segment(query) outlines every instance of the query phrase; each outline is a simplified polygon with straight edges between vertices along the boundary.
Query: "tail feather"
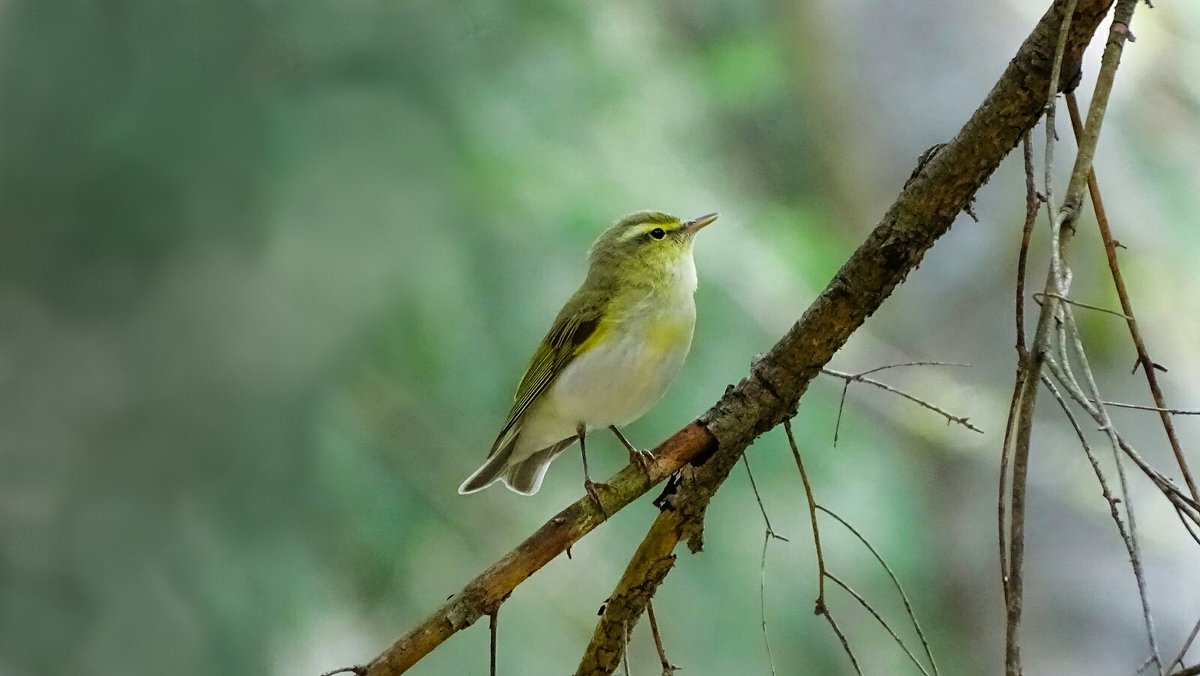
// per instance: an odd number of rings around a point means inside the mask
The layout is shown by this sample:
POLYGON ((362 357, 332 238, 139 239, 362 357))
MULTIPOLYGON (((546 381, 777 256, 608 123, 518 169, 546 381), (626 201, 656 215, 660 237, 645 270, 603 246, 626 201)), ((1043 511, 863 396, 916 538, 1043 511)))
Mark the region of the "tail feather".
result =
POLYGON ((465 480, 458 490, 459 494, 469 494, 482 490, 501 478, 508 467, 519 433, 515 431, 499 438, 484 464, 465 480))
POLYGON ((515 492, 525 495, 534 495, 539 489, 549 465, 558 454, 575 441, 576 437, 573 436, 535 453, 527 459, 510 465, 503 473, 502 479, 507 487, 515 492))

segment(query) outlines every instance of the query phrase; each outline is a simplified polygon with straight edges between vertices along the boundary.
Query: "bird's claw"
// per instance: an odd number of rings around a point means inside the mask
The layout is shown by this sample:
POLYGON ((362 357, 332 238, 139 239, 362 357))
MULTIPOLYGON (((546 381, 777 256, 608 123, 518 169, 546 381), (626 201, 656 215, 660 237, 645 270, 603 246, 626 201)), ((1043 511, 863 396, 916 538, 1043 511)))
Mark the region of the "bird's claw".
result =
POLYGON ((630 463, 638 465, 647 476, 656 461, 652 452, 633 448, 629 448, 629 455, 630 463))
POLYGON ((584 486, 585 491, 588 495, 595 503, 605 519, 609 516, 599 496, 600 492, 610 489, 607 484, 594 482, 589 479, 585 479, 584 486))

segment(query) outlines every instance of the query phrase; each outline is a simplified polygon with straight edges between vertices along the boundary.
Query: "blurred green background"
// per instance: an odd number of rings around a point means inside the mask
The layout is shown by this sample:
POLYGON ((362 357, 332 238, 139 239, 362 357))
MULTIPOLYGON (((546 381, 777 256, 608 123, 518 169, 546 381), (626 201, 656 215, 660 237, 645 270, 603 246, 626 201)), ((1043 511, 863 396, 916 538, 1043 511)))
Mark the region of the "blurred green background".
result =
MULTIPOLYGON (((369 659, 582 491, 576 454, 559 459, 536 498, 496 489, 464 498, 454 488, 485 456, 531 350, 582 275, 586 247, 615 218, 641 208, 723 216, 697 243, 699 323, 691 357, 666 400, 627 434, 649 447, 703 411, 788 327, 875 223, 926 148, 953 135, 1011 58, 1047 2, 593 2, 10 0, 0 3, 0 674, 309 675, 369 659)), ((1019 162, 1011 158, 978 197, 979 222, 961 221, 832 363, 845 371, 916 359, 972 363, 972 369, 899 369, 884 378, 976 421, 981 437, 884 393, 852 387, 837 448, 831 441, 840 384, 820 379, 804 398, 796 427, 821 501, 854 522, 898 570, 946 674, 997 673, 1002 662, 1003 628, 995 539, 995 472, 1014 360, 1011 297, 1024 194, 1019 162)), ((1096 162, 1137 309, 1173 405, 1200 407, 1196 260, 1200 253, 1200 5, 1166 2, 1139 9, 1096 162)), ((1145 655, 1133 576, 1085 460, 1053 404, 1044 405, 1032 470, 1025 639, 1029 673, 1131 674, 1145 655)), ((712 505, 704 555, 684 554, 655 602, 668 653, 689 674, 769 673, 758 614, 762 520, 740 467, 712 505)), ((654 513, 647 499, 626 510, 518 589, 501 613, 500 673, 561 674, 573 670, 603 602, 654 513)), ((847 673, 836 639, 812 610, 815 568, 800 485, 780 432, 769 433, 749 454, 776 530, 792 540, 771 545, 765 573, 769 635, 780 674, 847 673)), ((1144 479, 1132 479, 1161 644, 1173 654, 1200 612, 1196 549, 1144 479)), ((1149 401, 1120 320, 1087 313, 1084 326, 1104 389, 1115 400, 1149 401)), ((830 565, 901 627, 901 605, 866 552, 830 522, 825 528, 830 565)), ((885 633, 843 594, 830 600, 868 674, 914 672, 885 633)), ((486 673, 487 629, 481 625, 451 639, 412 674, 486 673)), ((1075 252, 1077 299, 1116 307, 1089 213, 1075 252)), ((1149 459, 1174 476, 1160 428, 1142 413, 1119 412, 1118 423, 1149 459)), ((658 673, 648 631, 639 625, 631 646, 631 674, 658 673)), ((624 465, 624 451, 602 437, 592 460, 604 477, 624 465)), ((1200 426, 1177 420, 1194 466, 1200 426)), ((1044 275, 1044 224, 1030 265, 1032 279, 1044 275)), ((1072 144, 1061 114, 1060 187, 1072 144)), ((1094 45, 1085 67, 1085 93, 1099 57, 1094 45)))

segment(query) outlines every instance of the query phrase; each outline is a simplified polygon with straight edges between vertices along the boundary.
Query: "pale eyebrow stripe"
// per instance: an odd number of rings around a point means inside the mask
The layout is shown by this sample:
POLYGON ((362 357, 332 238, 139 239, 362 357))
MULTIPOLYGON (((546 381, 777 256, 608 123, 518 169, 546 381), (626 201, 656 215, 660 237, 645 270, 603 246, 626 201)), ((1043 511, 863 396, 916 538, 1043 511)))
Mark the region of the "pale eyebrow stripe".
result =
POLYGON ((624 242, 628 241, 646 234, 656 227, 661 227, 661 224, 651 223, 644 223, 628 228, 621 236, 619 241, 624 242))

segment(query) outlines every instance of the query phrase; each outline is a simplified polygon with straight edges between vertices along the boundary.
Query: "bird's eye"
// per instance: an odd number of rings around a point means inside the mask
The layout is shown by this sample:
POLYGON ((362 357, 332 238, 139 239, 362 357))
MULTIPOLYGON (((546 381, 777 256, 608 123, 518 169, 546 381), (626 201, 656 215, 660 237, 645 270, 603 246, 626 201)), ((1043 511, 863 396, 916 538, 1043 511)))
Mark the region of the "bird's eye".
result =
POLYGON ((655 239, 660 240, 664 238, 666 234, 663 228, 656 228, 649 232, 650 236, 655 239))

